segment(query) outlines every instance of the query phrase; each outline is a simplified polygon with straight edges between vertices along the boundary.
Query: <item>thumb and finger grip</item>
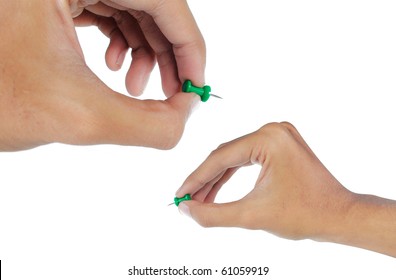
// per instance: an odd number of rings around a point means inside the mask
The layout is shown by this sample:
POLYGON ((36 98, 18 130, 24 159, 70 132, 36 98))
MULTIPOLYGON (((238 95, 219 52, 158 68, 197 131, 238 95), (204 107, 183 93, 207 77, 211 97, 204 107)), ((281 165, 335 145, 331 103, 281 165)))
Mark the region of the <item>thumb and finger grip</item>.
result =
POLYGON ((194 194, 209 182, 228 169, 243 166, 249 163, 251 159, 251 148, 249 135, 222 145, 210 154, 206 160, 188 177, 180 188, 176 193, 176 196, 182 196, 187 193, 194 194))
POLYGON ((213 199, 219 189, 240 167, 251 164, 255 160, 251 157, 255 152, 256 143, 257 138, 255 132, 222 145, 216 150, 212 152, 204 162, 186 179, 181 188, 177 191, 176 195, 181 196, 187 193, 195 194, 211 182, 221 174, 223 174, 221 178, 213 185, 213 189, 207 196, 204 203, 194 200, 181 203, 179 209, 184 213, 192 218, 203 227, 249 227, 249 217, 248 212, 244 206, 246 197, 240 200, 223 204, 209 203, 207 199, 213 199))
POLYGON ((241 202, 239 201, 221 204, 209 203, 203 203, 196 201, 193 200, 181 202, 179 206, 179 210, 185 215, 189 216, 199 224, 204 227, 229 227, 242 226, 244 218, 244 212, 241 208, 241 202))

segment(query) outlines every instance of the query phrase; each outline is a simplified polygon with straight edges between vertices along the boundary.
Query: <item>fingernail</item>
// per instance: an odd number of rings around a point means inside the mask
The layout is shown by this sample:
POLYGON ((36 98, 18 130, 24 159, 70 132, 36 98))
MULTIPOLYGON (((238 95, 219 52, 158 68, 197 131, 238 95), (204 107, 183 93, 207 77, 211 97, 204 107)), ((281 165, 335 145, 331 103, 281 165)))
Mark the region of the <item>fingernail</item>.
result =
POLYGON ((191 215, 190 210, 187 204, 183 202, 180 203, 178 208, 180 213, 183 215, 188 217, 191 218, 191 215))
POLYGON ((123 64, 127 51, 127 50, 123 51, 119 54, 119 55, 116 61, 116 64, 118 68, 121 68, 123 64))

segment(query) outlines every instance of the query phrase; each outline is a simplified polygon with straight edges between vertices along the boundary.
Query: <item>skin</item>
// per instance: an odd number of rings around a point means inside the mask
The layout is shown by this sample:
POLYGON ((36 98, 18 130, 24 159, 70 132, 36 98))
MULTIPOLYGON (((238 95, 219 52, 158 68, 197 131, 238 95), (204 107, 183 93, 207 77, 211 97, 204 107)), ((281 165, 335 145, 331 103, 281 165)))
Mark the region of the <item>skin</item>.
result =
POLYGON ((160 0, 114 0, 110 1, 40 0, 0 0, 0 23, 3 28, 0 43, 0 151, 11 151, 27 149, 54 142, 82 145, 100 144, 104 143, 142 146, 166 149, 174 147, 181 137, 187 120, 193 107, 200 100, 197 96, 180 92, 182 81, 188 78, 198 85, 204 85, 205 43, 185 0, 166 1, 160 0), (119 70, 128 50, 132 49, 132 62, 125 79, 128 92, 136 96, 142 93, 155 63, 159 64, 163 89, 167 99, 162 101, 140 100, 117 93, 105 85, 87 66, 75 32, 75 26, 96 25, 111 40, 105 57, 108 67, 113 70, 119 70))
POLYGON ((236 227, 265 230, 281 237, 297 240, 304 239, 333 242, 363 248, 396 257, 396 201, 373 196, 353 193, 336 180, 315 155, 295 128, 289 123, 272 123, 264 126, 255 132, 222 145, 216 150, 186 179, 181 188, 177 191, 176 196, 181 197, 188 193, 192 195, 193 200, 180 203, 179 210, 192 218, 204 227, 236 227), (223 204, 214 204, 214 199, 221 188, 240 167, 252 165, 259 164, 262 168, 253 190, 241 200, 223 204))
MULTIPOLYGON (((108 0, 104 1, 48 0, 0 0, 0 23, 3 28, 0 43, 0 150, 7 151, 27 149, 54 142, 82 145, 108 143, 145 146, 166 149, 176 146, 194 104, 200 100, 197 96, 180 93, 181 81, 191 79, 195 85, 204 85, 205 43, 185 0, 108 0), (86 65, 75 31, 75 26, 96 25, 111 40, 105 58, 109 69, 119 70, 128 50, 132 49, 132 63, 126 77, 126 89, 133 95, 141 95, 156 62, 160 65, 163 89, 167 99, 163 101, 143 101, 127 97, 112 90, 99 80, 86 65)), ((234 226, 252 229, 262 229, 286 238, 330 241, 368 249, 396 257, 396 202, 374 196, 355 194, 343 187, 320 162, 291 123, 268 124, 256 132, 221 146, 195 171, 190 175, 177 193, 179 197, 191 192, 195 200, 180 203, 179 209, 204 226, 234 226), (239 168, 253 164, 261 164, 262 170, 252 192, 239 201, 223 204, 213 203, 218 191, 239 168)))

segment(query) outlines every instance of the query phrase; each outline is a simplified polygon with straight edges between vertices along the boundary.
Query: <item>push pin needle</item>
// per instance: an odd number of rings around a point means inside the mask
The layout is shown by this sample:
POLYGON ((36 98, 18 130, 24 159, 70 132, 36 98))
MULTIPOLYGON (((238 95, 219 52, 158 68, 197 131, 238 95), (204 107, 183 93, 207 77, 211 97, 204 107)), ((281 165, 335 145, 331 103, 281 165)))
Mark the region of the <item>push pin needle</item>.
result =
POLYGON ((202 102, 206 102, 209 98, 211 96, 222 99, 223 98, 219 96, 214 94, 209 93, 211 92, 211 87, 207 85, 201 88, 201 87, 194 86, 190 80, 186 80, 183 84, 182 89, 183 92, 190 93, 194 93, 200 96, 202 102))
POLYGON ((223 98, 219 96, 214 94, 209 94, 212 96, 216 98, 223 99, 223 98))

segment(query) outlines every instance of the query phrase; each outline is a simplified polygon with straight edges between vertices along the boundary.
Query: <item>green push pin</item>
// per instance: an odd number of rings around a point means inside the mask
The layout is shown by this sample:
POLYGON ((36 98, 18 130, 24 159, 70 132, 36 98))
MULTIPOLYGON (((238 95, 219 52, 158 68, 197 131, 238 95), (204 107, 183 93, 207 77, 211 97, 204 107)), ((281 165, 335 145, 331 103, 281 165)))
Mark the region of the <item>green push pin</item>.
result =
POLYGON ((183 92, 190 93, 195 93, 201 97, 201 101, 204 102, 206 102, 209 98, 211 96, 222 99, 221 97, 210 93, 211 91, 211 87, 207 85, 201 88, 202 87, 198 87, 194 86, 190 80, 186 80, 183 84, 182 89, 183 92))
POLYGON ((190 194, 186 194, 186 195, 180 198, 176 197, 174 199, 174 203, 169 204, 168 206, 173 205, 171 204, 176 204, 174 205, 179 206, 179 204, 183 201, 191 200, 191 196, 190 194))

